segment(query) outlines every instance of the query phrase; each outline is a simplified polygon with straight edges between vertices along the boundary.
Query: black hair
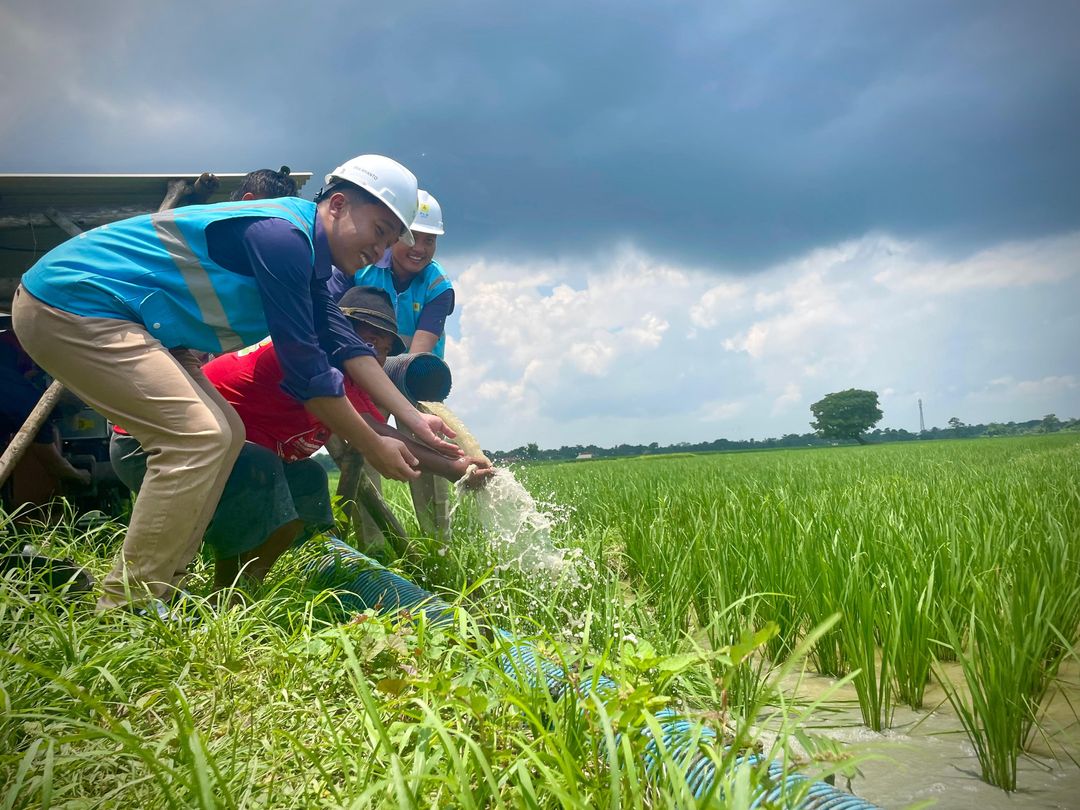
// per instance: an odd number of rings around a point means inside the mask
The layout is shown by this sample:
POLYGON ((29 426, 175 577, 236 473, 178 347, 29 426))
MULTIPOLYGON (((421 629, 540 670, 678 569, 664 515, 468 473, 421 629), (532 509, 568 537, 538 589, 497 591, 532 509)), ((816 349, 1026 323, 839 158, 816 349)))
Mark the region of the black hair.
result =
POLYGON ((230 196, 230 200, 235 201, 241 200, 246 193, 252 193, 257 199, 266 199, 298 196, 297 182, 290 175, 292 170, 287 166, 282 166, 279 170, 263 169, 250 172, 246 175, 238 189, 230 196))
POLYGON ((315 197, 316 203, 328 198, 335 193, 340 192, 350 196, 362 204, 379 204, 383 201, 366 190, 345 180, 335 179, 328 186, 319 190, 315 197))
MULTIPOLYGON (((350 182, 335 178, 329 185, 319 190, 314 199, 315 203, 320 203, 335 193, 340 192, 345 194, 362 205, 378 205, 384 203, 378 197, 364 189, 350 182)), ((403 225, 400 230, 401 235, 405 234, 406 229, 403 225)))

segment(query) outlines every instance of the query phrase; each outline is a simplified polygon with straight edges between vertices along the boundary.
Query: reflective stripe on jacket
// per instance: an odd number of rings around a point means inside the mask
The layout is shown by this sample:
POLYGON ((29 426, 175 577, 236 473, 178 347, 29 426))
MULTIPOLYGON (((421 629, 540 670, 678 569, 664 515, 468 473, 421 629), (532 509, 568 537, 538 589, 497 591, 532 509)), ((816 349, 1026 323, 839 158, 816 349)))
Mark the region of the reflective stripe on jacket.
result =
POLYGON ((205 229, 219 220, 247 217, 286 219, 307 236, 314 257, 315 203, 295 198, 279 199, 193 206, 135 217, 99 227, 68 240, 42 257, 23 277, 22 284, 33 295, 51 306, 79 315, 122 319, 140 323, 167 348, 182 347, 214 353, 233 351, 261 340, 269 332, 255 278, 232 272, 210 260, 205 229))
MULTIPOLYGON (((448 290, 452 289, 452 285, 438 262, 433 261, 415 276, 406 290, 399 292, 394 287, 392 269, 373 264, 363 268, 354 275, 353 282, 356 286, 366 285, 380 287, 388 292, 395 304, 399 335, 409 344, 416 331, 421 312, 426 303, 448 290)), ((445 349, 445 332, 440 335, 432 352, 442 359, 445 349)))

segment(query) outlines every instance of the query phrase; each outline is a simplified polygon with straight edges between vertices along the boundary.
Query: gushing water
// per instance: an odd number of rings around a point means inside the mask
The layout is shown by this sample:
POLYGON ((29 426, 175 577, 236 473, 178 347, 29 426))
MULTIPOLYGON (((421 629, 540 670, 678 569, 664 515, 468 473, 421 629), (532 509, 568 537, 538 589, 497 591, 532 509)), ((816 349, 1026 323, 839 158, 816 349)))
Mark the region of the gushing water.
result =
MULTIPOLYGON (((528 578, 539 577, 552 580, 567 576, 576 581, 574 565, 577 555, 564 549, 557 548, 552 539, 552 529, 559 518, 551 505, 540 505, 508 469, 498 468, 483 487, 475 492, 476 514, 482 535, 488 546, 498 573, 513 566, 528 578)), ((455 514, 467 491, 459 486, 457 503, 454 508, 455 514)))

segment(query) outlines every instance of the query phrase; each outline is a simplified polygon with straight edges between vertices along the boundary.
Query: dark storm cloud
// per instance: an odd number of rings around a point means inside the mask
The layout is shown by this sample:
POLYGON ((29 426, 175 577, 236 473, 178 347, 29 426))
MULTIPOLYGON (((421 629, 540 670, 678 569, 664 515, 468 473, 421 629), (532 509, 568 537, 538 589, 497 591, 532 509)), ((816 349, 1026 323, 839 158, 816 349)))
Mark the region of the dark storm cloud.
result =
POLYGON ((321 173, 360 150, 388 152, 409 165, 444 203, 455 252, 482 248, 490 254, 569 255, 604 249, 612 240, 629 239, 649 250, 737 270, 875 229, 932 239, 948 249, 1075 228, 1080 222, 1080 48, 1080 7, 1073 3, 552 3, 530 5, 483 2, 372 10, 364 3, 184 5, 166 11, 147 4, 51 4, 4 12, 4 75, 21 77, 0 94, 13 117, 0 127, 0 168, 10 171, 147 171, 214 166, 233 170, 285 162, 321 173))

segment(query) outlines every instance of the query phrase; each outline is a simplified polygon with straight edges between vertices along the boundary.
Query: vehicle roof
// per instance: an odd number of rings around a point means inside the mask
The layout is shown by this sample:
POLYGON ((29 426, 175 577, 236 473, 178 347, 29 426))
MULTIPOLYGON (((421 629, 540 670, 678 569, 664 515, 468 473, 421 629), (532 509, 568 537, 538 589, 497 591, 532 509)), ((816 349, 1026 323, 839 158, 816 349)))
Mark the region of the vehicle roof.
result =
MULTIPOLYGON (((0 174, 0 311, 6 311, 19 278, 43 254, 67 239, 69 235, 46 216, 45 209, 54 209, 84 230, 109 222, 157 210, 167 193, 169 182, 178 179, 196 180, 203 172, 178 172, 155 174, 0 174)), ((246 173, 214 173, 220 184, 208 202, 224 202, 239 186, 246 173)), ((292 172, 300 190, 312 176, 310 172, 292 172)))

